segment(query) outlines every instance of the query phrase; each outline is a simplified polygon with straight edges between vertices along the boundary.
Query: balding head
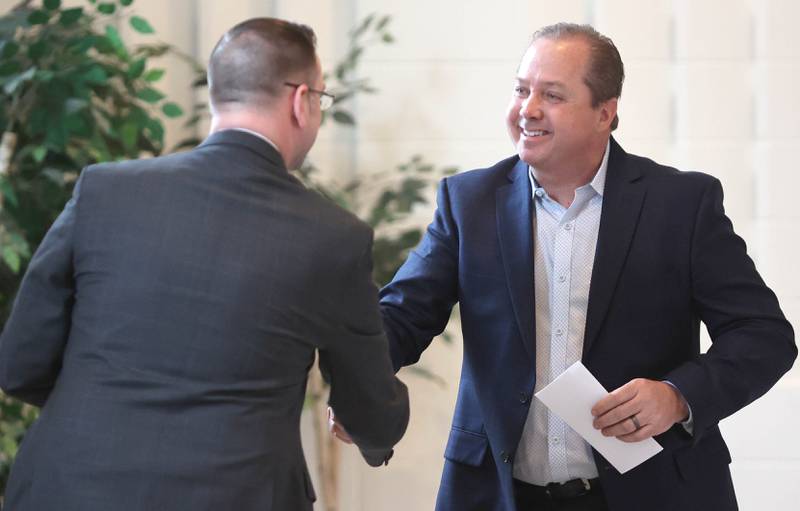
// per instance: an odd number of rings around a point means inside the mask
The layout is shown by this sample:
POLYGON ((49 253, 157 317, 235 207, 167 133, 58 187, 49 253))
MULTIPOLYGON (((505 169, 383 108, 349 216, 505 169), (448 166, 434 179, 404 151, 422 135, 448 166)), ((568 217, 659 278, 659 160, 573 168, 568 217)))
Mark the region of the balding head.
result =
POLYGON ((318 72, 315 47, 316 37, 311 27, 272 18, 255 18, 240 23, 225 33, 212 51, 208 71, 209 90, 211 104, 214 109, 240 105, 262 106, 268 105, 284 90, 284 82, 313 83, 318 72))

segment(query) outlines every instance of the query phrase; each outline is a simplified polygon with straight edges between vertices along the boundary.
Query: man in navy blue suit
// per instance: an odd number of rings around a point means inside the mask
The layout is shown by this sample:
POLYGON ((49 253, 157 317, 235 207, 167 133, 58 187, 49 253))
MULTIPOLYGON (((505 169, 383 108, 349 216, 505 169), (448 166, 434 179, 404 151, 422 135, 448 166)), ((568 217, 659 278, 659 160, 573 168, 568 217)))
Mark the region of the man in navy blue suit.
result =
POLYGON ((790 368, 797 354, 793 331, 781 312, 776 297, 763 282, 723 210, 720 182, 705 174, 679 171, 625 152, 610 135, 618 123, 617 110, 624 74, 622 61, 612 41, 586 25, 558 24, 535 33, 518 69, 507 114, 507 127, 518 154, 492 166, 443 179, 438 190, 438 207, 427 234, 380 296, 395 369, 415 363, 434 337, 444 330, 455 302, 459 302, 464 341, 462 373, 437 504, 441 511, 605 510, 621 511, 734 510, 737 506, 729 469, 730 456, 716 424, 763 394, 790 368), (665 450, 623 475, 532 395, 579 359, 612 394, 594 405, 595 427, 626 442, 655 437, 665 450), (700 323, 705 323, 714 344, 706 354, 700 354, 700 323))

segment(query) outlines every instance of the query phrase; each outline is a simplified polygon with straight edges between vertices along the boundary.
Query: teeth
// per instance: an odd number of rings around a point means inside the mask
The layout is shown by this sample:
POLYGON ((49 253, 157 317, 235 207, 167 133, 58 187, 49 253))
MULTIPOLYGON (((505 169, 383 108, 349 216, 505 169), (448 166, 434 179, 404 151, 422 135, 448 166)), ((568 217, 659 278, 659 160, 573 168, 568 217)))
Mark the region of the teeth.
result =
POLYGON ((525 136, 530 137, 535 137, 542 136, 548 133, 547 131, 543 130, 538 130, 528 131, 523 128, 522 127, 522 131, 525 136))

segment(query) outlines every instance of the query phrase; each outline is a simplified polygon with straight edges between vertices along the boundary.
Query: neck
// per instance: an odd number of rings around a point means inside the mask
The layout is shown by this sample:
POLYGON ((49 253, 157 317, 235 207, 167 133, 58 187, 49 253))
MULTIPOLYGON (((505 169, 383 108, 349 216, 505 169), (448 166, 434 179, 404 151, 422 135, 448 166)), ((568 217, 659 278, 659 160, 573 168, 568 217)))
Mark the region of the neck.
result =
POLYGON ((278 125, 276 121, 281 116, 251 108, 244 107, 240 108, 213 109, 213 113, 210 128, 210 134, 227 129, 245 129, 259 134, 267 138, 275 145, 287 166, 291 164, 292 142, 288 135, 290 131, 284 127, 278 125))
POLYGON ((604 157, 607 140, 602 145, 596 144, 581 161, 572 161, 565 165, 534 167, 533 173, 537 181, 545 190, 549 196, 563 206, 569 208, 575 196, 575 190, 591 182, 597 173, 604 157))

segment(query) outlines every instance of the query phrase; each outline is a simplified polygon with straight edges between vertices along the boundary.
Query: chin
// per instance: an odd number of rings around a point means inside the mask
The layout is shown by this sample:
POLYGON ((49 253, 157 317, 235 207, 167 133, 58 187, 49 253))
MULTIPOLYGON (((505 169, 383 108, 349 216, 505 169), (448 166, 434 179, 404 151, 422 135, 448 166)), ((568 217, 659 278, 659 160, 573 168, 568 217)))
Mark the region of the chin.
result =
POLYGON ((542 156, 539 151, 533 150, 526 147, 520 142, 517 146, 517 153, 520 159, 529 165, 535 168, 542 160, 542 156))

